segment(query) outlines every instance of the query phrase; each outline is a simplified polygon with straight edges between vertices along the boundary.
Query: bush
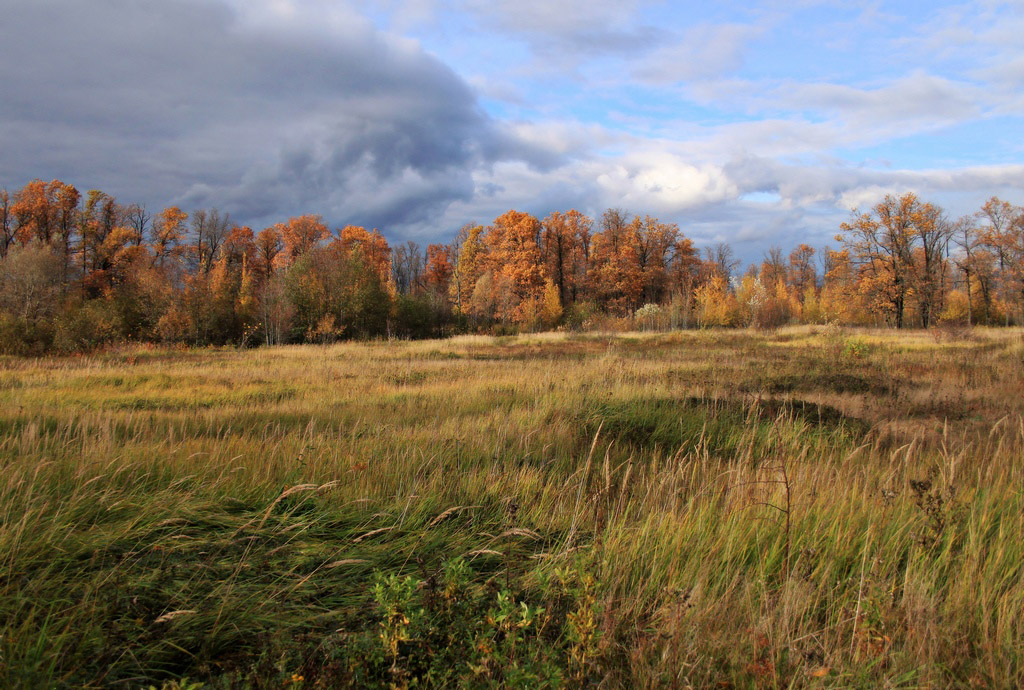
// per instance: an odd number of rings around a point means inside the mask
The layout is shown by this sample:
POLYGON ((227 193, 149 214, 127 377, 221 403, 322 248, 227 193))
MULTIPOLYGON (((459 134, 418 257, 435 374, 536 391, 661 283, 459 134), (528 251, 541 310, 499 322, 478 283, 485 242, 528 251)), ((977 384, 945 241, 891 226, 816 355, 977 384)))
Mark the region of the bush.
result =
POLYGON ((69 304, 57 315, 54 324, 53 348, 58 351, 67 353, 91 350, 121 339, 123 330, 120 316, 116 305, 106 300, 101 299, 69 304))
POLYGON ((773 330, 790 323, 791 316, 788 304, 780 300, 773 297, 768 297, 754 313, 752 319, 752 324, 756 329, 763 330, 773 330))
POLYGON ((872 347, 867 341, 859 337, 848 337, 843 344, 842 357, 849 359, 862 359, 870 354, 872 347))
POLYGON ((27 356, 42 355, 51 348, 53 340, 52 326, 48 322, 41 320, 30 320, 13 316, 9 313, 0 311, 0 354, 6 355, 27 356))
POLYGON ((599 307, 595 303, 586 301, 571 304, 565 314, 565 324, 570 330, 578 332, 593 330, 596 321, 601 315, 599 307))
POLYGON ((657 330, 663 309, 658 305, 653 303, 648 303, 637 309, 634 316, 639 323, 642 330, 657 330))

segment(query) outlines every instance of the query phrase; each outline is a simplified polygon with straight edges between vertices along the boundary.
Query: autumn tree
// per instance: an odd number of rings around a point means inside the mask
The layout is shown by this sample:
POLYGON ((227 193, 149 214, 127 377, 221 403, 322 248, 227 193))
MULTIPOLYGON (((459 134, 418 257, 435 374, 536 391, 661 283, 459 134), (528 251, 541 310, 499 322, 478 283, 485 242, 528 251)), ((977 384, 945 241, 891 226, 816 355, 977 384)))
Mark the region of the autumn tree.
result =
POLYGON ((779 282, 786 283, 787 273, 787 267, 782 249, 776 246, 772 246, 765 255, 760 268, 759 277, 760 281, 771 289, 775 289, 779 282))
POLYGON ((341 250, 346 253, 359 252, 368 267, 375 271, 383 286, 391 284, 392 272, 392 254, 391 249, 387 241, 376 228, 369 232, 365 227, 348 225, 338 231, 337 241, 341 250))
POLYGON ((842 224, 843 238, 861 272, 860 279, 863 290, 868 297, 873 310, 882 315, 897 328, 903 327, 908 292, 912 289, 914 276, 913 249, 917 238, 916 227, 924 212, 923 205, 914 194, 908 193, 898 198, 889 194, 868 213, 853 212, 851 220, 842 224))
POLYGON ((819 308, 822 318, 827 321, 837 323, 860 323, 862 319, 862 293, 858 285, 858 275, 849 249, 833 250, 826 248, 823 253, 823 282, 820 297, 819 308))
POLYGON ((452 245, 431 244, 427 246, 426 259, 426 265, 424 273, 424 281, 427 288, 437 294, 446 296, 448 294, 454 270, 452 258, 453 250, 452 245))
POLYGON ((123 208, 116 202, 115 198, 95 188, 87 193, 83 210, 79 217, 80 251, 83 287, 90 296, 98 296, 110 283, 112 277, 110 272, 119 251, 129 239, 131 232, 122 225, 123 208))
POLYGON ((60 279, 66 290, 69 279, 73 240, 76 229, 81 195, 75 187, 56 179, 47 184, 37 178, 16 193, 7 211, 9 225, 11 216, 15 219, 16 227, 10 236, 8 228, 4 230, 5 243, 9 243, 8 237, 18 236, 23 243, 33 238, 40 242, 53 248, 61 260, 60 279))
POLYGON ((174 301, 178 287, 170 278, 166 269, 155 264, 152 256, 145 246, 137 246, 130 241, 115 257, 115 278, 103 296, 117 316, 118 324, 123 337, 133 340, 151 340, 158 337, 156 326, 162 316, 174 301))
POLYGON ((226 235, 221 247, 221 255, 226 261, 229 267, 240 269, 256 262, 257 248, 252 229, 246 226, 234 226, 226 235))
POLYGON ((50 244, 54 228, 55 204, 53 198, 53 185, 59 181, 54 180, 49 186, 40 179, 35 179, 16 192, 11 207, 11 212, 15 219, 16 231, 19 241, 27 243, 34 238, 44 244, 50 244))
POLYGON ((283 243, 277 227, 269 227, 259 232, 255 239, 256 262, 257 268, 265 281, 273 275, 276 261, 283 250, 283 243))
POLYGON ((913 218, 913 230, 916 241, 916 246, 913 252, 913 284, 922 327, 927 328, 932 324, 934 316, 941 310, 942 292, 942 282, 946 269, 944 254, 948 242, 955 229, 938 207, 925 203, 918 206, 913 218))
POLYGON ((330 233, 321 216, 317 215, 303 215, 289 219, 285 222, 275 225, 273 229, 280 238, 282 245, 280 256, 280 262, 285 266, 289 265, 302 256, 309 252, 320 243, 329 237, 330 233))
POLYGON ((966 217, 957 221, 952 232, 952 238, 960 251, 953 261, 963 274, 967 303, 967 315, 968 325, 978 322, 990 322, 994 314, 993 303, 993 292, 996 270, 996 258, 983 241, 983 231, 977 226, 976 218, 966 217), (975 295, 980 296, 980 304, 976 304, 975 295))
POLYGON ((542 253, 546 272, 557 288, 561 306, 577 301, 585 285, 593 223, 592 219, 574 209, 567 212, 553 212, 542 222, 542 253))
POLYGON ((339 239, 325 246, 314 247, 290 267, 286 275, 286 291, 294 310, 291 319, 291 331, 293 340, 312 342, 326 342, 343 337, 368 337, 386 335, 391 302, 385 279, 381 277, 380 266, 362 244, 345 244, 339 239))
POLYGON ((543 328, 553 328, 561 318, 563 313, 563 308, 560 297, 558 288, 550 279, 546 279, 538 316, 540 324, 543 328))
POLYGON ((640 243, 637 234, 641 221, 637 219, 630 220, 620 209, 609 209, 602 215, 599 232, 594 235, 591 245, 591 251, 589 283, 590 291, 602 306, 621 315, 632 313, 642 303, 645 286, 645 277, 636 252, 640 243))
POLYGON ((673 249, 668 274, 670 297, 670 322, 673 327, 682 326, 688 328, 691 324, 695 291, 705 275, 705 267, 692 240, 679 234, 673 249))
POLYGON ((642 300, 646 303, 655 303, 661 301, 666 294, 668 282, 668 271, 674 249, 679 237, 678 225, 664 223, 646 214, 643 219, 636 218, 627 232, 627 240, 632 246, 632 252, 642 284, 643 293, 642 300))
POLYGON ((788 283, 793 286, 794 291, 802 303, 805 301, 808 290, 815 290, 817 281, 817 275, 814 261, 815 249, 807 244, 801 244, 789 254, 788 275, 788 283))
POLYGON ((497 303, 497 318, 508 321, 521 322, 537 310, 544 288, 544 279, 539 242, 541 224, 535 217, 527 213, 511 210, 498 217, 487 231, 485 241, 488 247, 488 263, 490 270, 496 277, 495 287, 502 286, 497 303))
POLYGON ((155 264, 163 269, 168 260, 175 258, 180 254, 180 244, 185 236, 185 224, 189 216, 176 206, 171 206, 162 210, 153 222, 151 228, 151 243, 153 250, 155 264))
POLYGON ((724 276, 715 271, 711 278, 696 289, 695 300, 697 306, 698 324, 703 327, 736 325, 741 317, 739 305, 724 276))
MULTIPOLYGON (((992 196, 982 207, 976 216, 979 221, 978 238, 981 244, 996 257, 998 268, 997 292, 1002 299, 1008 303, 1015 301, 1019 302, 1022 318, 1024 319, 1024 242, 1024 208, 1015 206, 992 196)), ((1005 317, 1009 320, 1009 308, 1005 317)))
POLYGON ((449 290, 457 312, 465 313, 474 293, 477 282, 484 271, 487 248, 483 241, 484 226, 469 223, 460 228, 452 245, 454 258, 452 277, 449 290))

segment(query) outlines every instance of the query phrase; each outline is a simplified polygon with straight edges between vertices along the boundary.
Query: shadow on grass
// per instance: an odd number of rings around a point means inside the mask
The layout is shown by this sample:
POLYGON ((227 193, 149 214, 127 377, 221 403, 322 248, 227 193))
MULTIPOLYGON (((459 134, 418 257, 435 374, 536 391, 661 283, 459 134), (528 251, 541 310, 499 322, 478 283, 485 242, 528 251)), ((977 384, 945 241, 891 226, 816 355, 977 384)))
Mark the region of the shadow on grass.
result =
POLYGON ((792 432, 808 440, 847 444, 863 436, 869 428, 865 422, 846 415, 833 407, 804 401, 770 399, 753 402, 694 397, 678 398, 663 397, 648 399, 598 401, 580 414, 583 427, 591 437, 601 428, 601 435, 632 448, 644 450, 659 450, 670 453, 704 447, 710 454, 726 456, 737 453, 750 444, 753 435, 754 451, 764 451, 772 441, 773 429, 779 421, 792 432))

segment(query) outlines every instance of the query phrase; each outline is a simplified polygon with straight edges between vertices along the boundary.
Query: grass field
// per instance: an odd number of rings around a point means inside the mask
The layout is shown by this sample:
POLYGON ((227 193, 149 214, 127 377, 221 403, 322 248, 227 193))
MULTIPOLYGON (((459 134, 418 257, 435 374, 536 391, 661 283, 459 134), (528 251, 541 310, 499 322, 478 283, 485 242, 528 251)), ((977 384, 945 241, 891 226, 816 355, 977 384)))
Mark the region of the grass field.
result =
POLYGON ((945 335, 802 328, 767 334, 723 331, 620 335, 550 335, 231 350, 129 349, 70 359, 0 359, 0 687, 452 687, 1021 687, 1024 680, 1024 338, 1016 329, 945 335))

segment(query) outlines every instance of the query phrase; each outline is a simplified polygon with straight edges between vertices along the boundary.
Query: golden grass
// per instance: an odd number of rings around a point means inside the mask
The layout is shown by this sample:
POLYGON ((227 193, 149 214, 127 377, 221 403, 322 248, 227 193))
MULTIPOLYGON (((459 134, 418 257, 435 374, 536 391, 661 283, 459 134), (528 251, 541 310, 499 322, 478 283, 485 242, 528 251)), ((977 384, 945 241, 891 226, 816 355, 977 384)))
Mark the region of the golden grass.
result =
POLYGON ((1024 336, 1017 330, 981 330, 942 343, 930 334, 799 327, 768 334, 728 331, 530 336, 270 348, 249 351, 134 348, 69 359, 0 360, 0 685, 96 687, 190 675, 216 685, 288 636, 307 659, 329 639, 361 629, 373 572, 414 573, 461 554, 477 568, 543 602, 545 577, 566 566, 591 574, 596 582, 600 632, 593 677, 617 687, 1013 687, 1024 683, 1024 499, 1024 336))

